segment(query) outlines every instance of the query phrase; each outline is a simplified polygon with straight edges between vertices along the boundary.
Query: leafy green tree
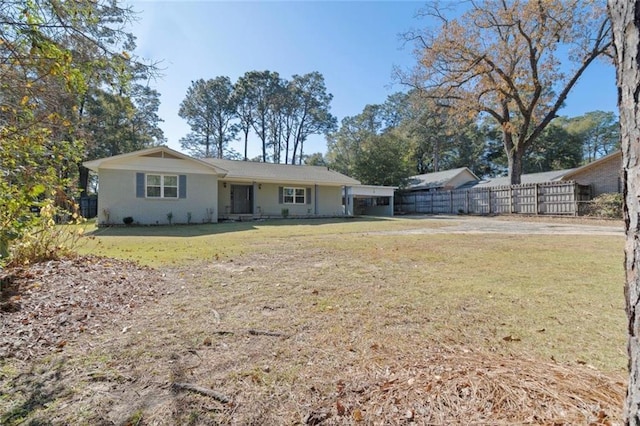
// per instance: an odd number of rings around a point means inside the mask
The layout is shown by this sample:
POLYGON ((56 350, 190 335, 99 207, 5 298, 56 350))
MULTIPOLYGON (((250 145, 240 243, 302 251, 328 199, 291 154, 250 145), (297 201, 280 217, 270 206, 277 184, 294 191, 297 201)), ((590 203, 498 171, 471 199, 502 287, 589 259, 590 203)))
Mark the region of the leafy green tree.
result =
POLYGON ((234 85, 233 98, 234 98, 233 102, 236 106, 237 119, 239 120, 238 129, 242 132, 244 144, 243 160, 248 161, 248 143, 249 135, 253 126, 253 110, 255 109, 254 100, 251 94, 251 81, 246 75, 239 78, 237 82, 234 85))
POLYGON ((293 149, 291 163, 296 164, 296 158, 301 165, 303 154, 304 143, 311 134, 327 134, 337 127, 337 120, 330 112, 330 104, 333 96, 327 92, 323 76, 317 71, 302 75, 294 75, 288 91, 293 100, 290 104, 294 106, 291 111, 291 119, 293 126, 293 149))
POLYGON ((116 1, 96 0, 59 1, 55 0, 25 1, 6 0, 0 7, 0 55, 3 59, 0 64, 0 184, 0 262, 8 258, 11 245, 39 224, 48 225, 50 217, 33 215, 29 212, 31 206, 73 208, 68 200, 74 191, 74 180, 84 147, 81 139, 77 137, 84 95, 89 87, 103 83, 106 75, 115 74, 133 59, 126 53, 134 39, 124 29, 132 14, 130 8, 121 8, 116 1))
POLYGON ((310 155, 306 155, 304 158, 304 165, 319 166, 325 166, 329 165, 323 154, 319 152, 310 155))
POLYGON ((279 92, 284 84, 278 73, 265 70, 267 71, 251 71, 244 74, 238 81, 236 85, 242 88, 242 93, 247 99, 247 104, 250 108, 250 119, 246 122, 250 122, 253 130, 260 140, 262 147, 262 161, 267 163, 268 157, 268 149, 270 138, 270 121, 273 109, 275 94, 279 92))
POLYGON ((483 114, 495 120, 501 132, 512 184, 520 183, 524 156, 537 142, 544 129, 549 125, 584 71, 595 59, 611 54, 611 28, 602 3, 596 0, 576 0, 552 2, 515 0, 499 2, 473 2, 465 4, 463 12, 453 16, 436 4, 429 5, 422 13, 438 22, 437 27, 407 34, 408 39, 415 41, 418 63, 410 74, 398 73, 403 82, 450 106, 463 122, 483 114))
POLYGON ((361 153, 365 142, 374 136, 378 135, 382 128, 378 115, 379 105, 367 105, 364 109, 362 113, 356 116, 343 118, 340 126, 338 130, 327 135, 327 160, 333 169, 349 176, 354 176, 356 164, 361 153))
POLYGON ((564 125, 568 132, 582 140, 583 146, 583 160, 588 163, 613 152, 620 148, 620 137, 618 120, 613 112, 593 111, 577 117, 566 119, 564 125))
POLYGON ((539 142, 525 155, 523 167, 525 173, 532 173, 556 170, 568 169, 580 166, 582 162, 583 148, 583 141, 577 136, 570 133, 561 124, 554 121, 543 131, 539 138, 539 142))
POLYGON ((233 85, 228 77, 221 76, 206 81, 202 79, 193 82, 187 91, 186 97, 180 105, 179 116, 186 119, 191 128, 191 132, 181 140, 182 147, 197 157, 212 157, 223 158, 229 142, 234 139, 238 129, 231 121, 236 117, 236 99, 233 95, 233 85))
POLYGON ((379 135, 374 135, 368 138, 364 143, 361 151, 356 160, 354 167, 354 177, 359 180, 364 184, 373 185, 398 186, 403 186, 411 174, 411 169, 408 157, 408 147, 407 139, 393 131, 389 131, 379 135))

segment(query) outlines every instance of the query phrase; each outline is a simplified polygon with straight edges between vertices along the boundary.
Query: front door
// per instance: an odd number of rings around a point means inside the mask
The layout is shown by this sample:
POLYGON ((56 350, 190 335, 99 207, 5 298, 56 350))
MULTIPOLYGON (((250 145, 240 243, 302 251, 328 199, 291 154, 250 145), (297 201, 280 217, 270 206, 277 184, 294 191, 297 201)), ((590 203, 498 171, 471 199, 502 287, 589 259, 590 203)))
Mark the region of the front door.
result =
POLYGON ((252 185, 231 185, 231 198, 232 214, 251 214, 253 213, 252 209, 253 205, 252 199, 253 187, 252 185))

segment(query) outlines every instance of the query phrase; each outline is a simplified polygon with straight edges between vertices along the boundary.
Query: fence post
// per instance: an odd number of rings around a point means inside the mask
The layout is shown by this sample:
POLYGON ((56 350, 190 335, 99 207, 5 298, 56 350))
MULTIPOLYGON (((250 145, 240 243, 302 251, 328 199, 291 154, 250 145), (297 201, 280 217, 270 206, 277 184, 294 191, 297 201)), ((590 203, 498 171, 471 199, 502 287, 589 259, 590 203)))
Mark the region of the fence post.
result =
POLYGON ((431 191, 430 194, 431 195, 430 206, 431 213, 433 216, 434 212, 434 191, 431 191))
POLYGON ((449 210, 450 214, 453 214, 453 191, 450 190, 449 193, 449 202, 450 200, 449 210))
POLYGON ((539 198, 539 184, 537 183, 535 183, 535 201, 536 215, 539 215, 540 211, 539 198))
POLYGON ((509 188, 509 210, 512 215, 514 212, 513 193, 513 185, 510 185, 509 188))
POLYGON ((466 198, 466 213, 469 214, 471 209, 470 208, 470 200, 469 191, 468 188, 465 192, 466 198))

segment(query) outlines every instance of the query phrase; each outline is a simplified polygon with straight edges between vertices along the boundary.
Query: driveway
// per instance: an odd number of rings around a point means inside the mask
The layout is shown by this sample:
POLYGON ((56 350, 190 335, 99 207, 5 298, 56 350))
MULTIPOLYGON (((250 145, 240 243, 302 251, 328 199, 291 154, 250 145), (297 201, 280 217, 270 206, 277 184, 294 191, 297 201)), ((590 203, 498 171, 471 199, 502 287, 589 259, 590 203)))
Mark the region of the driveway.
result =
POLYGON ((454 234, 458 233, 475 234, 491 233, 498 234, 546 235, 560 234, 565 235, 591 235, 624 236, 624 230, 622 221, 613 221, 609 223, 602 220, 594 220, 575 218, 546 218, 506 216, 502 217, 440 215, 436 216, 429 216, 415 217, 416 220, 435 221, 442 222, 443 226, 396 231, 381 232, 391 234, 454 234))

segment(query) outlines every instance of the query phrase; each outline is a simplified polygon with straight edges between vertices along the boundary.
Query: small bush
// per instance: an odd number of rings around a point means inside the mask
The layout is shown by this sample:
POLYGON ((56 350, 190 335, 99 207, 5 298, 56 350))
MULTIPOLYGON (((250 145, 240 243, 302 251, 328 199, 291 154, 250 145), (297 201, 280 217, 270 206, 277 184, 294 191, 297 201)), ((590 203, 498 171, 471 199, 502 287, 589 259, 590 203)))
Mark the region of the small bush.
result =
POLYGON ((587 215, 596 217, 620 219, 622 218, 623 204, 623 198, 622 194, 616 193, 609 193, 605 194, 602 194, 590 201, 587 210, 587 215))
POLYGON ((82 237, 84 229, 76 226, 86 221, 75 212, 71 213, 63 209, 55 207, 52 201, 48 200, 42 206, 38 220, 34 224, 11 248, 10 259, 10 265, 25 265, 53 259, 58 259, 72 254, 78 241, 82 237), (56 224, 56 219, 66 217, 66 222, 62 224, 56 224))
POLYGON ((133 217, 129 216, 123 218, 123 223, 126 225, 130 225, 132 224, 134 220, 133 217))
POLYGON ((283 218, 287 218, 289 215, 289 210, 288 208, 284 208, 281 210, 281 214, 283 218))

